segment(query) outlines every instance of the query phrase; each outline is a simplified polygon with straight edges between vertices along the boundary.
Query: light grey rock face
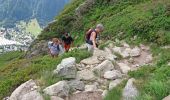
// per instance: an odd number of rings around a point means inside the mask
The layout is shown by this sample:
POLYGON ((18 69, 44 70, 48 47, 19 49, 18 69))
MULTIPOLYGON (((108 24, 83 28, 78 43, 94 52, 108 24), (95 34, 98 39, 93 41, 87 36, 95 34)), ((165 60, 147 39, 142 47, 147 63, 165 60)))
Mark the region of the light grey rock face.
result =
POLYGON ((109 71, 105 72, 104 77, 106 79, 112 80, 117 79, 122 77, 122 76, 121 72, 120 72, 116 70, 112 70, 114 71, 109 71))
POLYGON ((134 83, 135 79, 131 78, 133 79, 129 79, 123 91, 123 100, 135 100, 135 99, 138 95, 139 94, 137 89, 134 85, 134 83))
POLYGON ((170 100, 170 95, 166 97, 162 100, 170 100))
POLYGON ((83 91, 85 89, 85 85, 83 81, 75 80, 71 80, 73 81, 69 81, 68 84, 70 86, 71 90, 75 91, 78 90, 83 91))
POLYGON ((51 96, 50 99, 53 100, 65 100, 61 98, 56 96, 51 96))
POLYGON ((117 79, 115 80, 110 82, 109 85, 109 90, 111 90, 115 87, 119 85, 122 81, 122 79, 117 79))
POLYGON ((69 95, 69 92, 70 88, 66 81, 61 81, 59 82, 44 89, 43 91, 47 94, 51 96, 54 96, 65 97, 69 95))
POLYGON ((114 69, 114 66, 111 61, 107 60, 106 60, 100 64, 94 68, 93 67, 93 72, 99 76, 101 77, 105 75, 103 74, 107 71, 110 71, 114 69))
POLYGON ((60 76, 60 77, 67 78, 76 78, 77 69, 76 68, 76 59, 72 57, 64 59, 63 59, 61 63, 61 64, 58 65, 56 70, 54 70, 54 74, 56 74, 60 76))
POLYGON ((135 57, 137 57, 141 55, 141 51, 140 48, 136 47, 132 49, 130 53, 130 56, 135 57))
POLYGON ((129 70, 130 72, 131 68, 126 64, 122 63, 118 63, 119 68, 122 73, 127 74, 129 70))
POLYGON ((95 84, 93 85, 86 85, 85 87, 85 91, 96 91, 97 90, 97 86, 95 84))
POLYGON ((86 70, 78 71, 77 74, 77 79, 88 81, 92 81, 95 80, 95 77, 92 71, 85 69, 86 70))
POLYGON ((9 99, 12 100, 44 100, 40 93, 39 93, 37 89, 38 89, 38 87, 34 81, 32 80, 30 80, 26 82, 21 85, 16 89, 15 90, 11 95, 9 99))

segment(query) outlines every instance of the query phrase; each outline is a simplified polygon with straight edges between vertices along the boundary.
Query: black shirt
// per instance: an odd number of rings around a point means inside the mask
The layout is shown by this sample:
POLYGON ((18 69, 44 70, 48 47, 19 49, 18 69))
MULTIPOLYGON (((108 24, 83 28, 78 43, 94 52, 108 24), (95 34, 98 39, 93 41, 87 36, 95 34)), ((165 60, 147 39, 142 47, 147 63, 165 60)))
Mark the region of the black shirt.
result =
POLYGON ((65 42, 63 43, 70 44, 73 42, 73 39, 70 35, 67 39, 65 36, 61 39, 65 42))

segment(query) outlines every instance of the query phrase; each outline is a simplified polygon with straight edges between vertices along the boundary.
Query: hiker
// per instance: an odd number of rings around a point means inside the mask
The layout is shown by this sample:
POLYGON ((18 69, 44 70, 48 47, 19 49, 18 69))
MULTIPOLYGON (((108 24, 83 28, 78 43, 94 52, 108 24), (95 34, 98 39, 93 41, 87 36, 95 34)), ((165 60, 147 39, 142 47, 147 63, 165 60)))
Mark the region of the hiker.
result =
POLYGON ((70 34, 66 33, 64 33, 64 37, 63 35, 62 39, 65 51, 66 52, 68 52, 71 46, 72 44, 73 46, 73 41, 74 41, 72 37, 71 38, 70 34))
POLYGON ((60 52, 60 48, 61 48, 59 39, 57 38, 53 38, 51 43, 50 41, 48 44, 49 52, 50 54, 53 58, 58 56, 60 52))
POLYGON ((85 40, 86 38, 86 43, 88 50, 88 51, 93 52, 93 50, 97 48, 98 47, 97 40, 98 36, 99 38, 99 33, 103 32, 104 28, 105 27, 101 24, 98 24, 95 29, 89 29, 86 33, 85 40))

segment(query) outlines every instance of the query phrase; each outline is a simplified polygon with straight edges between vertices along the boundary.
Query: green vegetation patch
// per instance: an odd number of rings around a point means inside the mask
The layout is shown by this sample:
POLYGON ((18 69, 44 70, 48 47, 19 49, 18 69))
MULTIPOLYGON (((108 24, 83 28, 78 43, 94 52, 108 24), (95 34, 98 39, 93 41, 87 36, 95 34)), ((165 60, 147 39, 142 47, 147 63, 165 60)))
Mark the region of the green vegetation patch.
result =
POLYGON ((61 61, 63 59, 69 57, 76 57, 77 62, 79 62, 83 59, 87 58, 88 57, 92 55, 88 52, 84 50, 74 50, 70 52, 63 55, 59 57, 54 59, 47 55, 47 56, 30 59, 19 59, 6 65, 1 68, 0 69, 0 90, 0 99, 11 94, 14 89, 26 81, 30 79, 36 79, 41 87, 45 87, 53 84, 62 79, 58 77, 53 75, 52 72, 57 66, 61 61))

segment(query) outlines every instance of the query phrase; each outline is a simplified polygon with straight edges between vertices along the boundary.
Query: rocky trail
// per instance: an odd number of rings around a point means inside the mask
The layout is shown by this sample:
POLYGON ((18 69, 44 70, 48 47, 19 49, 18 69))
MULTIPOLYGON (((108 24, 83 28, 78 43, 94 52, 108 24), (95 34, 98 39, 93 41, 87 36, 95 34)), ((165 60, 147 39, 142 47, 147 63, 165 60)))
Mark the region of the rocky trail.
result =
MULTIPOLYGON (((131 46, 126 43, 122 43, 121 46, 116 46, 112 43, 111 43, 103 50, 95 49, 92 56, 83 60, 79 63, 76 63, 76 58, 72 57, 67 58, 62 60, 60 64, 56 66, 58 67, 53 71, 54 75, 62 77, 64 80, 57 82, 57 83, 45 88, 42 93, 49 95, 51 99, 52 100, 103 100, 103 98, 107 95, 108 91, 119 85, 124 80, 128 80, 122 94, 122 99, 125 100, 131 100, 135 98, 138 94, 138 90, 137 89, 133 83, 136 80, 132 78, 130 80, 127 73, 130 71, 136 70, 142 66, 144 65, 151 64, 153 59, 151 52, 150 54, 150 49, 149 47, 144 45, 136 46, 131 46)), ((40 92, 39 92, 42 88, 36 85, 36 79, 35 81, 31 79, 25 83, 24 83, 15 90, 8 99, 9 100, 44 100, 44 99, 40 92)))

